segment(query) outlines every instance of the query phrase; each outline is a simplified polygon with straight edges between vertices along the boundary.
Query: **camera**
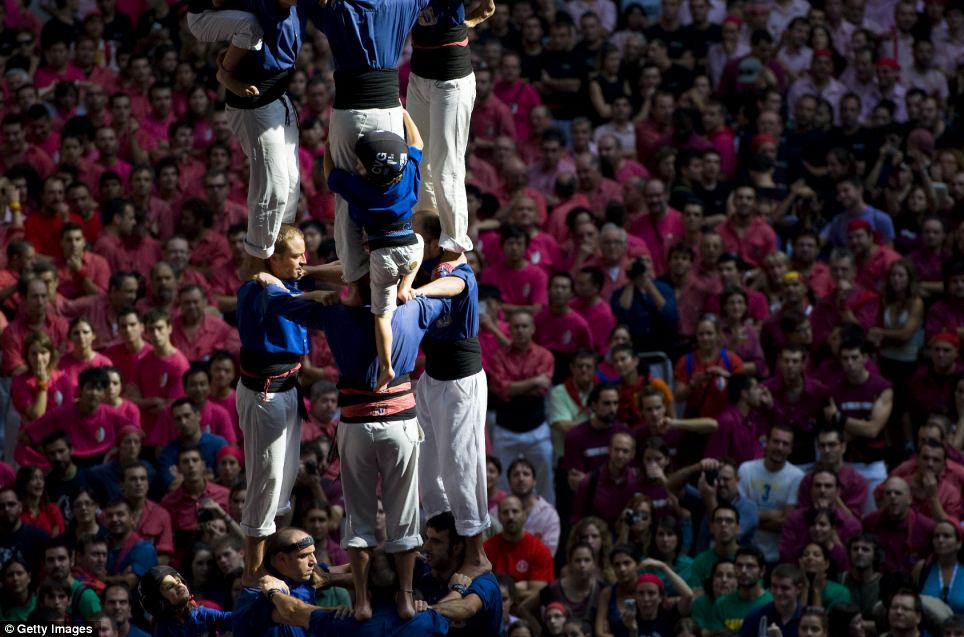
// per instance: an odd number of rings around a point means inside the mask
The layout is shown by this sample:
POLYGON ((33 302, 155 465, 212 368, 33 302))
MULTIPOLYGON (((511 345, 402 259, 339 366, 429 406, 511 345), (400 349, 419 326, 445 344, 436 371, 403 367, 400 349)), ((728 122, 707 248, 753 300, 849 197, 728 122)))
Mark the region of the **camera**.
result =
POLYGON ((319 471, 319 466, 317 462, 313 461, 306 461, 304 464, 306 473, 310 475, 318 475, 319 471))
POLYGON ((625 520, 628 524, 633 525, 637 524, 644 519, 644 513, 640 511, 634 511, 628 510, 624 512, 624 516, 625 520))
POLYGON ((626 274, 631 281, 647 273, 647 263, 641 258, 635 258, 631 264, 626 274))
POLYGON ((202 508, 198 512, 197 517, 198 523, 204 523, 212 521, 218 518, 218 517, 212 508, 202 508))
POLYGON ((719 474, 719 470, 715 469, 705 471, 705 479, 708 485, 715 486, 719 474))

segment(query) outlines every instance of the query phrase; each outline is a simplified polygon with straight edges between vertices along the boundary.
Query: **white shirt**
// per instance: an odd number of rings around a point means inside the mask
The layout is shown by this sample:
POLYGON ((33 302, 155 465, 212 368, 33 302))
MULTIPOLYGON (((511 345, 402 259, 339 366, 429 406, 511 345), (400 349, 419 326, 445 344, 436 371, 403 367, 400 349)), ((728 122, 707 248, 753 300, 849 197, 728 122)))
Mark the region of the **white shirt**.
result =
MULTIPOLYGON (((776 511, 796 504, 799 485, 804 476, 804 472, 796 466, 786 463, 780 471, 772 473, 765 468, 763 458, 742 463, 738 470, 740 495, 757 504, 759 511, 776 511)), ((757 529, 752 542, 760 548, 768 562, 776 562, 779 558, 779 544, 780 534, 772 531, 757 529)))

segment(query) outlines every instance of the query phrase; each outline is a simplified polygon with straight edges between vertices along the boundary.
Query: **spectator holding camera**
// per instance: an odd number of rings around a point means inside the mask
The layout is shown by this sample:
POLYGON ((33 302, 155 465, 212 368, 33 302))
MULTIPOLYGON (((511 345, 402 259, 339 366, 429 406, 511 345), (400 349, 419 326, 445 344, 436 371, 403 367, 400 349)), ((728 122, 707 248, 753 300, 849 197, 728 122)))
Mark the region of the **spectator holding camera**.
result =
POLYGON ((655 279, 651 260, 647 254, 634 260, 627 270, 628 283, 612 295, 611 306, 617 323, 629 326, 633 341, 638 351, 664 350, 669 349, 668 345, 675 341, 677 317, 675 293, 670 285, 655 279))

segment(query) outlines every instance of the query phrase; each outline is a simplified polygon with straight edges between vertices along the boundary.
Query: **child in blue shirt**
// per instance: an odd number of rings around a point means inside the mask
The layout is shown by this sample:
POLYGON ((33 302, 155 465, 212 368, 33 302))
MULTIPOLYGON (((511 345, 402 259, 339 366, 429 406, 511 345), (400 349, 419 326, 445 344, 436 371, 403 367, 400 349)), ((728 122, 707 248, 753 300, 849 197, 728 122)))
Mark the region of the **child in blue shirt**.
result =
MULTIPOLYGON (((371 310, 375 317, 376 340, 380 371, 374 391, 384 391, 395 376, 391 362, 392 342, 391 319, 397 300, 404 302, 413 298, 412 283, 422 261, 423 241, 412 228, 412 212, 417 200, 421 182, 419 167, 422 157, 422 139, 407 111, 403 111, 406 140, 389 131, 379 130, 368 132, 359 138, 355 146, 357 158, 355 173, 334 167, 329 152, 325 157, 325 171, 329 189, 346 199, 351 220, 365 230, 370 257, 371 310)), ((357 282, 350 285, 349 304, 358 304, 357 282)))

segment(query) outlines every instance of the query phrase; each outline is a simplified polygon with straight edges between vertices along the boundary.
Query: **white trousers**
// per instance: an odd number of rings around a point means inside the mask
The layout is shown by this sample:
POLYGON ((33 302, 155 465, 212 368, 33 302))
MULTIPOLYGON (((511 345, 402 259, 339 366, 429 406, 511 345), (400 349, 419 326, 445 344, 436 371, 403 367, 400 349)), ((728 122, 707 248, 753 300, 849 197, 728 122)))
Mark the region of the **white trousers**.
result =
POLYGON ((187 14, 187 24, 192 35, 200 42, 215 42, 230 41, 232 45, 245 50, 260 50, 262 46, 263 31, 255 15, 249 12, 234 10, 218 10, 187 14))
POLYGON ((471 117, 476 95, 475 73, 453 80, 434 80, 421 77, 413 73, 409 78, 406 106, 419 131, 424 143, 423 161, 420 167, 422 184, 415 210, 432 210, 438 212, 441 225, 440 248, 455 252, 467 252, 473 250, 473 244, 468 235, 468 214, 465 186, 465 157, 471 117))
POLYGON ((452 511, 458 533, 466 538, 476 535, 491 525, 487 507, 488 498, 487 493, 485 447, 485 422, 487 398, 487 380, 484 370, 469 377, 447 381, 436 380, 426 373, 421 376, 416 387, 416 402, 417 416, 425 437, 419 460, 419 470, 422 508, 428 519, 445 511, 452 511))
POLYGON ((384 548, 387 553, 395 553, 417 548, 423 543, 419 532, 418 507, 418 451, 422 436, 416 417, 406 420, 383 422, 351 423, 340 422, 337 429, 337 441, 341 464, 341 475, 345 504, 345 531, 342 541, 343 548, 369 548, 377 545, 375 531, 377 508, 376 484, 381 477, 381 498, 385 514, 387 539, 384 548))
POLYGON ((284 392, 266 394, 254 391, 239 383, 237 388, 236 399, 240 427, 244 435, 245 474, 247 485, 247 494, 240 527, 247 535, 253 537, 267 537, 275 532, 275 517, 290 512, 290 497, 298 473, 300 457, 301 421, 298 410, 298 393, 294 388, 284 392))
POLYGON ((256 109, 240 109, 229 106, 225 108, 231 130, 238 136, 242 148, 250 163, 250 173, 248 191, 248 226, 244 244, 247 252, 254 257, 265 259, 273 254, 275 241, 283 223, 294 223, 300 191, 298 113, 287 95, 256 109))
POLYGON ((867 481, 868 486, 867 499, 865 502, 864 514, 872 512, 877 508, 874 496, 874 492, 878 485, 882 483, 887 477, 887 472, 884 460, 871 463, 851 463, 851 467, 867 481))
POLYGON ((523 433, 514 432, 495 424, 492 430, 492 440, 493 452, 503 466, 503 473, 500 479, 503 488, 508 488, 507 476, 510 463, 522 456, 534 466, 536 473, 536 492, 551 504, 555 505, 555 498, 553 462, 553 451, 550 426, 544 422, 534 430, 523 433))
MULTIPOLYGON (((328 141, 334 167, 355 171, 356 162, 355 144, 363 134, 376 130, 388 130, 405 138, 403 122, 402 106, 387 109, 333 109, 330 120, 328 141)), ((365 250, 362 229, 349 218, 347 203, 340 195, 336 195, 336 215, 334 229, 337 255, 342 265, 344 281, 350 283, 358 280, 368 273, 368 257, 365 250)))

